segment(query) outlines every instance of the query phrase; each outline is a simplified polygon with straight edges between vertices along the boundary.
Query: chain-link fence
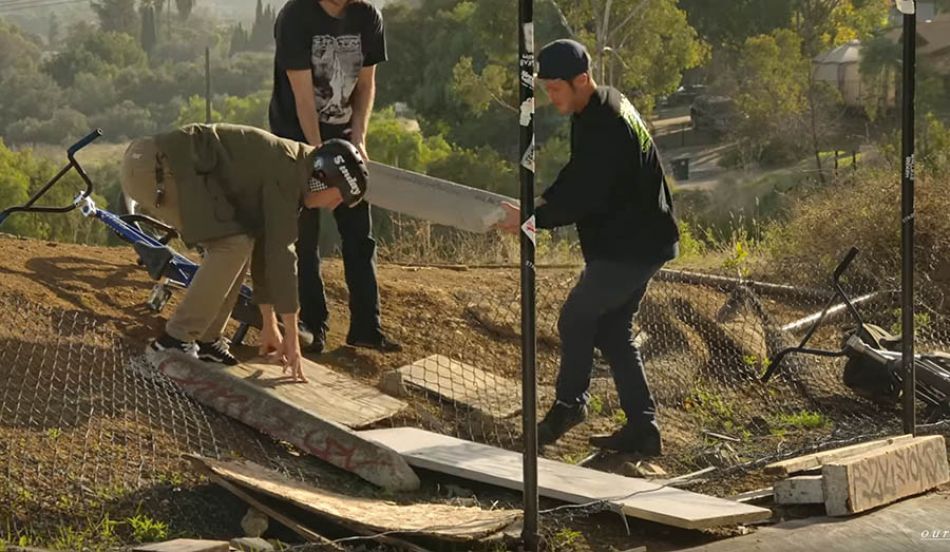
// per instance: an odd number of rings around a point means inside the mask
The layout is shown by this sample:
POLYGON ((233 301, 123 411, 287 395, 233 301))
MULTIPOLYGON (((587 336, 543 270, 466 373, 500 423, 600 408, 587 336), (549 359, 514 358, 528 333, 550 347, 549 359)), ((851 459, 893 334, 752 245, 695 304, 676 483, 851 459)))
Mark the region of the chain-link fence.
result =
MULTIPOLYGON (((144 344, 130 339, 116 321, 88 313, 53 309, 10 296, 0 296, 4 316, 0 329, 0 519, 9 520, 4 535, 31 535, 66 546, 86 536, 61 532, 62 528, 104 519, 120 520, 120 527, 103 531, 131 531, 126 521, 148 503, 148 513, 194 535, 215 531, 214 523, 233 523, 243 512, 223 512, 211 486, 195 487, 195 480, 181 464, 180 453, 195 452, 217 459, 235 455, 331 488, 338 473, 314 460, 307 461, 250 429, 189 400, 170 383, 148 371, 137 360, 144 344)), ((726 255, 687 256, 663 270, 650 286, 636 319, 637 341, 645 357, 648 378, 657 403, 665 455, 653 461, 673 477, 713 467, 693 489, 724 497, 771 484, 758 468, 769 462, 823 448, 843 445, 901 432, 900 403, 871 402, 845 383, 845 359, 791 356, 774 379, 765 384, 759 380, 778 350, 800 342, 818 313, 831 302, 831 313, 809 342, 814 348, 837 349, 855 322, 830 292, 831 269, 843 251, 770 264, 726 255)), ((491 235, 470 239, 451 232, 451 247, 442 259, 433 253, 442 247, 437 230, 426 252, 384 250, 384 260, 430 271, 424 288, 402 287, 400 336, 410 337, 414 365, 384 374, 408 400, 408 410, 379 425, 410 425, 511 450, 521 451, 521 399, 520 279, 511 257, 512 246, 491 235), (459 261, 478 257, 480 264, 459 261)), ((560 353, 557 323, 560 308, 583 267, 569 263, 538 268, 537 295, 539 418, 552 403, 560 353)), ((899 333, 899 257, 895 254, 873 249, 859 256, 842 281, 866 322, 899 333)), ((625 423, 606 360, 595 355, 589 420, 543 451, 546 457, 575 465, 593 456, 587 436, 613 430, 625 423)), ((922 255, 918 266, 917 315, 917 352, 943 351, 950 346, 950 330, 939 256, 922 255)), ((550 506, 546 512, 547 528, 602 510, 597 504, 578 509, 550 506)), ((919 402, 918 421, 930 432, 950 433, 946 414, 919 402)), ((624 472, 629 457, 608 454, 586 464, 594 468, 624 472)), ((368 369, 359 374, 364 381, 377 375, 368 369)), ((394 298, 383 295, 384 309, 394 298)))
POLYGON ((129 341, 115 321, 82 312, 50 308, 13 296, 0 294, 0 460, 0 548, 9 544, 39 544, 62 550, 106 549, 110 545, 168 538, 181 534, 189 536, 237 534, 244 510, 235 500, 221 500, 228 495, 195 475, 181 457, 182 453, 196 453, 213 458, 244 458, 300 480, 317 481, 330 488, 342 474, 312 458, 304 458, 246 426, 195 403, 149 367, 141 353, 145 344, 129 341))
MULTIPOLYGON (((653 281, 636 318, 637 341, 645 358, 647 375, 657 404, 665 455, 653 461, 673 476, 713 467, 695 489, 724 497, 772 484, 758 469, 770 461, 902 432, 901 400, 871 400, 861 385, 861 375, 845 374, 846 358, 789 355, 769 383, 760 381, 772 358, 783 348, 798 345, 826 306, 830 312, 809 340, 809 347, 835 351, 842 348, 846 335, 858 326, 848 309, 833 295, 832 271, 838 259, 829 257, 784 262, 778 268, 753 260, 737 261, 729 251, 711 266, 709 258, 686 258, 665 268, 653 281)), ((403 369, 400 376, 416 410, 414 419, 396 421, 512 450, 521 450, 520 387, 521 383, 519 274, 516 266, 469 266, 490 285, 447 290, 456 304, 448 309, 434 346, 411 370, 403 369)), ((587 443, 590 434, 611 432, 625 423, 607 362, 596 351, 588 421, 542 452, 548 458, 619 472, 630 457, 601 454, 587 443)), ((871 256, 859 255, 841 281, 866 323, 900 334, 899 254, 887 258, 876 251, 871 256)), ((560 308, 583 267, 540 266, 537 281, 538 419, 552 405, 559 360, 557 322, 560 308)), ((932 278, 935 259, 922 259, 918 276, 916 329, 918 354, 950 348, 950 328, 941 284, 932 278)), ((927 431, 950 432, 948 412, 919 401, 917 418, 927 431)), ((423 261, 402 255, 395 259, 411 265, 423 261)), ((465 270, 457 261, 450 269, 465 270)))

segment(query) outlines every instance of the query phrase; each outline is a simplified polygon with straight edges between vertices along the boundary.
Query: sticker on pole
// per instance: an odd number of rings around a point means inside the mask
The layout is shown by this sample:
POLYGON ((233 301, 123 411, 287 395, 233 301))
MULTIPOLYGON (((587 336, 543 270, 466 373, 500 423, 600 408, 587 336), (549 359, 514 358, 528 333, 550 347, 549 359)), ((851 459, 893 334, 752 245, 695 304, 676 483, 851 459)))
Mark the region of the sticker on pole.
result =
POLYGON ((521 126, 528 126, 532 121, 533 116, 535 111, 535 102, 534 98, 528 98, 522 103, 520 113, 520 122, 521 126))
POLYGON ((524 23, 523 27, 525 46, 525 50, 532 53, 534 52, 535 45, 534 36, 534 26, 533 22, 524 23))
POLYGON ((535 146, 534 137, 532 137, 532 141, 527 148, 522 158, 521 163, 523 167, 532 172, 535 172, 535 146))
POLYGON ((532 244, 536 246, 536 235, 535 216, 533 215, 520 227, 524 233, 530 240, 532 244))

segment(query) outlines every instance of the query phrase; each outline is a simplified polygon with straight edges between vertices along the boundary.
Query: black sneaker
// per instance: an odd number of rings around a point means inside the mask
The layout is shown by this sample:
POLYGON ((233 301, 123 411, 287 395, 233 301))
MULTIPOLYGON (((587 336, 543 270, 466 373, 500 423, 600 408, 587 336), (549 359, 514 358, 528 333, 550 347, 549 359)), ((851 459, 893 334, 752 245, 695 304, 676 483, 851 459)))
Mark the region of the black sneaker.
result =
POLYGON ((554 443, 572 428, 586 420, 587 416, 587 406, 583 404, 569 404, 557 401, 551 408, 537 427, 538 439, 539 446, 543 447, 554 443))
POLYGON ((383 335, 380 335, 373 339, 356 339, 348 338, 346 342, 348 346, 358 348, 364 348, 373 349, 385 353, 401 352, 403 349, 401 344, 390 339, 383 335))
POLYGON ((628 424, 611 434, 607 435, 596 435, 589 438, 590 445, 601 449, 619 452, 639 454, 645 456, 660 456, 662 452, 662 447, 660 433, 655 425, 649 424, 634 426, 628 424))
POLYGON ((178 351, 194 358, 198 358, 198 345, 193 341, 183 341, 176 339, 164 332, 161 336, 149 343, 146 349, 146 354, 150 357, 156 353, 170 351, 178 351))
POLYGON ((319 326, 317 330, 311 330, 311 326, 299 320, 298 325, 298 332, 300 336, 302 348, 304 352, 314 354, 320 354, 325 350, 327 337, 325 327, 319 326), (309 339, 305 344, 304 335, 308 335, 309 339))
POLYGON ((198 357, 201 361, 216 363, 228 366, 234 366, 240 363, 230 352, 230 341, 224 337, 220 337, 219 339, 213 342, 197 342, 198 348, 198 357))

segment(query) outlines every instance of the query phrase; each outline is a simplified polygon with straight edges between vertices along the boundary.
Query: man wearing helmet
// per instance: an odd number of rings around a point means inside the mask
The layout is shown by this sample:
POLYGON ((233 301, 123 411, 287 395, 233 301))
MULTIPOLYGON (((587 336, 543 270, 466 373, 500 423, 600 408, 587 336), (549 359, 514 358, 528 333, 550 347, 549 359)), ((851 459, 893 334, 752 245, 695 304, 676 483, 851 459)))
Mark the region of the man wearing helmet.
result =
MULTIPOLYGON (((561 364, 557 382, 556 401, 537 428, 540 445, 550 445, 585 418, 595 346, 609 362, 627 424, 613 435, 591 437, 591 444, 600 448, 651 455, 661 454, 661 440, 655 414, 655 406, 646 378, 643 362, 632 336, 632 321, 647 290, 648 283, 662 266, 677 255, 679 234, 673 214, 671 194, 652 138, 634 106, 616 89, 597 85, 590 76, 590 57, 584 46, 573 40, 557 40, 541 50, 538 57, 539 77, 554 107, 562 114, 571 115, 571 158, 543 195, 543 202, 536 208, 534 225, 539 229, 576 225, 585 262, 583 274, 563 305, 558 324, 561 346, 561 364)), ((499 226, 513 233, 520 231, 519 210, 515 205, 506 205, 507 217, 499 226)))
POLYGON ((254 299, 261 311, 263 321, 260 348, 262 354, 277 353, 294 378, 303 382, 298 325, 299 304, 296 271, 297 214, 301 207, 328 208, 359 205, 366 191, 367 169, 357 148, 344 140, 327 140, 320 149, 295 141, 283 139, 256 128, 228 124, 206 125, 195 124, 162 134, 133 141, 125 153, 122 169, 122 190, 147 212, 178 229, 183 240, 190 245, 200 244, 204 251, 203 262, 162 335, 148 344, 147 355, 174 349, 206 361, 232 365, 237 364, 223 333, 248 268, 252 276, 254 299), (278 328, 278 316, 285 327, 282 336, 278 328))

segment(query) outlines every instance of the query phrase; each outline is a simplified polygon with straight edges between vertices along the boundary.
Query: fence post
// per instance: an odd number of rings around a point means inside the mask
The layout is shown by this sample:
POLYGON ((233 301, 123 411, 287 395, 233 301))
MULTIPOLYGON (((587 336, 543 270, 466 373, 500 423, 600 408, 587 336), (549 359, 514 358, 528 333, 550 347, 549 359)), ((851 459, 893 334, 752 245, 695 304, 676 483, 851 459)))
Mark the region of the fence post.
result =
POLYGON ((898 7, 903 14, 903 81, 902 124, 902 307, 902 365, 904 377, 903 404, 904 433, 916 434, 916 374, 913 360, 915 339, 914 316, 914 228, 915 208, 914 204, 915 170, 914 148, 915 112, 916 10, 916 2, 912 0, 897 0, 898 7))
POLYGON ((519 43, 520 121, 520 147, 522 154, 520 166, 521 188, 520 198, 522 229, 520 233, 521 257, 521 280, 522 384, 524 452, 523 461, 524 503, 524 521, 522 537, 525 551, 536 552, 539 546, 539 502, 537 464, 538 447, 536 421, 536 374, 535 250, 534 183, 535 174, 534 93, 535 58, 534 51, 533 0, 519 0, 519 43))

